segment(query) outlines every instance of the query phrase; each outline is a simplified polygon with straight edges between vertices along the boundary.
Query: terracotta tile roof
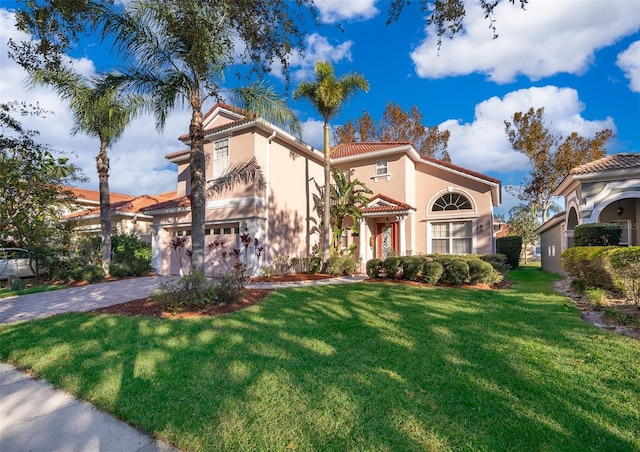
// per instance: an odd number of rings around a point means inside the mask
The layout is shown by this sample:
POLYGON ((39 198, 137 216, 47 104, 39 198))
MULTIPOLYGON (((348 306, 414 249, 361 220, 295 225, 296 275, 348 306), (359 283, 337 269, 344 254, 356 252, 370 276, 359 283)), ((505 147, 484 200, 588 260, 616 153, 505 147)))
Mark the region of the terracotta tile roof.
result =
MULTIPOLYGON (((338 145, 331 150, 331 158, 341 158, 364 154, 372 152, 404 146, 412 146, 411 142, 359 142, 355 143, 348 143, 338 145)), ((499 180, 488 176, 441 160, 430 157, 420 156, 420 160, 432 163, 466 174, 497 184, 501 184, 499 180)))
MULTIPOLYGON (((76 187, 66 186, 65 189, 71 191, 78 202, 86 201, 93 202, 99 202, 99 191, 80 188, 76 187)), ((110 199, 115 202, 120 201, 130 200, 134 198, 134 195, 128 195, 110 192, 110 199)))
POLYGON ((381 194, 377 194, 370 199, 369 205, 373 203, 379 199, 385 203, 369 207, 365 206, 361 207, 361 212, 365 214, 380 213, 387 213, 391 214, 396 213, 405 212, 408 210, 416 210, 416 209, 407 204, 400 201, 395 200, 391 198, 381 194))
POLYGON ((640 168, 640 154, 624 153, 619 153, 621 154, 610 155, 574 168, 569 173, 573 175, 596 173, 604 171, 615 170, 620 170, 636 168, 640 168))
POLYGON ((186 155, 187 155, 190 153, 190 149, 185 149, 187 150, 183 150, 175 152, 165 155, 165 158, 169 160, 186 155))
POLYGON ((167 209, 176 208, 190 208, 191 205, 188 196, 182 196, 182 197, 169 200, 148 206, 142 209, 143 212, 150 211, 167 209))
POLYGON ((331 158, 339 158, 357 155, 403 146, 408 146, 412 144, 409 142, 356 142, 352 143, 345 143, 335 146, 331 151, 331 158))
MULTIPOLYGON (((112 201, 110 208, 111 214, 119 213, 122 214, 134 214, 142 213, 143 210, 148 207, 159 203, 167 201, 174 197, 176 192, 170 192, 166 194, 151 196, 147 195, 143 195, 127 200, 112 201)), ((89 216, 100 215, 100 208, 96 207, 82 211, 69 214, 64 217, 65 219, 78 218, 89 216)))

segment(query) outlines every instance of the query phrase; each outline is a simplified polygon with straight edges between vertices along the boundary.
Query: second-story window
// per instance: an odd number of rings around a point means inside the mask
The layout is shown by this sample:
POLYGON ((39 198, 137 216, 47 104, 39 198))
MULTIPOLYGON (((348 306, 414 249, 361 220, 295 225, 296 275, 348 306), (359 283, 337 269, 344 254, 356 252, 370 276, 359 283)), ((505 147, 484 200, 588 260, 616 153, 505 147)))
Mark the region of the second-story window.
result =
POLYGON ((213 171, 213 179, 218 178, 222 176, 227 170, 229 166, 229 144, 228 139, 215 141, 214 146, 213 171))
POLYGON ((376 163, 376 176, 385 175, 389 174, 388 171, 388 161, 386 160, 378 160, 376 163))

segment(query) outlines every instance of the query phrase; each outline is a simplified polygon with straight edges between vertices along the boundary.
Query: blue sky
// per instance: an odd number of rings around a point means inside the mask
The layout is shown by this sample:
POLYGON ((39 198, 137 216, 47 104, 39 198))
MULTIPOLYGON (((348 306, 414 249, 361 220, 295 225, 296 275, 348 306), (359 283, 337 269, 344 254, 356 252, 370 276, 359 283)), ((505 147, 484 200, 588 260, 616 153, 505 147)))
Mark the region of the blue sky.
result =
MULTIPOLYGON (((466 31, 452 40, 446 39, 438 52, 434 30, 428 27, 414 0, 397 23, 385 25, 389 0, 318 0, 321 25, 308 29, 306 53, 291 57, 292 87, 313 77, 313 64, 319 60, 331 60, 338 75, 354 71, 364 75, 370 83, 370 92, 354 96, 331 125, 335 127, 368 111, 377 121, 389 100, 407 110, 416 104, 424 116, 424 124, 450 130, 449 150, 453 163, 501 179, 504 185, 518 185, 528 170, 526 158, 511 149, 506 139, 503 122, 510 119, 514 112, 544 107, 549 128, 564 136, 574 131, 588 137, 602 129, 613 128, 618 137, 607 145, 608 153, 640 152, 640 1, 634 0, 531 0, 525 12, 504 1, 496 9, 496 25, 499 38, 494 40, 476 1, 470 0, 467 5, 466 31)), ((111 150, 111 187, 113 191, 134 194, 166 192, 175 188, 176 175, 173 167, 164 160, 164 155, 184 148, 176 138, 188 130, 189 112, 177 111, 170 116, 163 134, 155 130, 153 118, 140 117, 111 150)), ((95 160, 98 143, 84 136, 70 137, 71 119, 51 89, 43 88, 27 91, 23 85, 25 73, 6 57, 6 40, 29 38, 14 30, 10 3, 3 2, 0 11, 0 101, 23 100, 35 102, 56 114, 34 122, 31 127, 41 131, 42 140, 57 149, 74 152, 74 159, 91 179, 84 187, 96 189, 95 160)), ((89 40, 74 52, 74 65, 85 74, 108 69, 113 60, 107 48, 101 48, 97 40, 89 40)), ((322 121, 309 103, 290 101, 303 124, 305 141, 321 148, 322 121)), ((517 202, 505 193, 503 206, 496 211, 505 212, 517 202)), ((283 90, 276 66, 271 81, 283 90)))

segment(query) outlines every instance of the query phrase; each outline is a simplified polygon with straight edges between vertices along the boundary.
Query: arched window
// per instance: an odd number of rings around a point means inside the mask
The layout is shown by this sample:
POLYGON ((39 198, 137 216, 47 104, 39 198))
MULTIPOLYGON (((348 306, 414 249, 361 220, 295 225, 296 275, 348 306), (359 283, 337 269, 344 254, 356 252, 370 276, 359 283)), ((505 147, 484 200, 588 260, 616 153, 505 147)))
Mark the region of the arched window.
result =
POLYGON ((465 210, 471 210, 472 206, 470 202, 464 195, 457 193, 447 193, 435 201, 432 207, 432 211, 442 211, 465 210))

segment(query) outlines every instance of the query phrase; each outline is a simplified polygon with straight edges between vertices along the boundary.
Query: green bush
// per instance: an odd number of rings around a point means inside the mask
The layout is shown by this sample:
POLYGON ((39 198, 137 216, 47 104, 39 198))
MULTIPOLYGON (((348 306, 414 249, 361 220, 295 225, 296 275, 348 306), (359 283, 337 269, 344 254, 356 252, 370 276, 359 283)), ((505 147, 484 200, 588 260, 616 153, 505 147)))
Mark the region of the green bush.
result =
POLYGON ((507 267, 506 263, 507 259, 504 254, 491 254, 489 255, 483 255, 477 256, 482 260, 491 264, 494 269, 501 274, 504 275, 507 273, 507 267))
POLYGON ((622 231, 622 226, 618 224, 600 223, 596 223, 592 224, 585 224, 579 225, 574 229, 573 238, 574 246, 578 247, 599 246, 617 246, 620 240, 622 231))
POLYGON ((498 254, 502 254, 506 256, 506 264, 508 269, 517 269, 519 265, 519 262, 522 249, 522 236, 508 236, 506 237, 501 237, 496 239, 496 249, 498 254))
POLYGON ((473 285, 480 283, 484 283, 486 284, 491 283, 494 270, 493 266, 489 263, 482 260, 476 257, 467 257, 464 261, 469 267, 469 283, 473 285))
POLYGON ((446 283, 455 286, 459 286, 463 284, 469 280, 469 265, 465 262, 461 260, 456 259, 452 259, 443 264, 444 270, 440 282, 446 283))
POLYGON ((151 245, 139 239, 136 235, 126 234, 117 234, 112 237, 112 264, 125 264, 130 268, 130 273, 123 276, 140 276, 148 273, 151 269, 151 245))
POLYGON ((309 273, 314 274, 316 274, 320 272, 322 268, 322 259, 319 257, 310 257, 308 263, 308 267, 309 273))
POLYGON ((187 310, 195 310, 204 308, 210 305, 220 304, 218 298, 218 293, 216 289, 216 284, 204 277, 201 272, 196 273, 182 277, 177 282, 169 281, 159 283, 159 289, 153 295, 154 300, 165 309, 176 312, 187 310))
POLYGON ((379 278, 380 278, 380 273, 382 261, 379 259, 372 259, 366 262, 366 272, 369 277, 374 279, 379 278))
POLYGON ((426 261, 423 263, 422 270, 423 280, 428 284, 435 285, 439 281, 442 276, 444 271, 443 266, 439 262, 433 261, 426 261))
POLYGON ((640 246, 617 248, 610 251, 608 255, 612 270, 612 274, 616 287, 620 289, 626 297, 634 301, 636 306, 640 306, 640 246))
POLYGON ((133 275, 133 272, 129 264, 125 263, 115 263, 110 265, 109 269, 112 276, 118 278, 129 276, 133 275))
POLYGON ((382 262, 382 266, 384 270, 385 274, 387 278, 395 278, 399 271, 400 267, 400 258, 393 256, 389 256, 382 262))
POLYGON ((327 266, 327 272, 329 275, 336 276, 349 275, 354 273, 357 266, 356 262, 354 258, 350 256, 340 256, 338 257, 332 257, 328 259, 327 266))
POLYGON ((615 290, 615 284, 612 276, 611 267, 606 254, 612 250, 617 249, 614 247, 573 247, 564 251, 561 255, 561 263, 565 272, 570 276, 576 279, 583 281, 586 287, 599 287, 608 290, 615 290))
POLYGON ((422 270, 423 262, 419 257, 415 256, 405 256, 400 258, 400 265, 402 268, 402 279, 407 280, 414 281, 418 281, 422 270))
POLYGON ((100 267, 102 266, 94 265, 85 267, 84 267, 81 275, 81 279, 90 283, 96 283, 105 280, 105 275, 104 270, 100 267))

